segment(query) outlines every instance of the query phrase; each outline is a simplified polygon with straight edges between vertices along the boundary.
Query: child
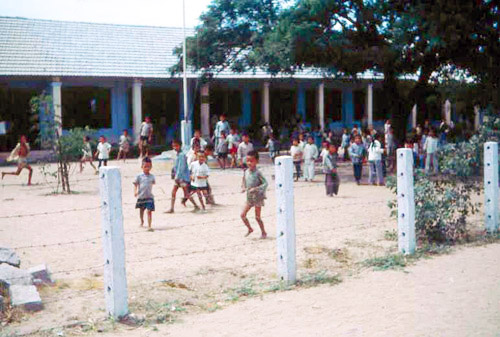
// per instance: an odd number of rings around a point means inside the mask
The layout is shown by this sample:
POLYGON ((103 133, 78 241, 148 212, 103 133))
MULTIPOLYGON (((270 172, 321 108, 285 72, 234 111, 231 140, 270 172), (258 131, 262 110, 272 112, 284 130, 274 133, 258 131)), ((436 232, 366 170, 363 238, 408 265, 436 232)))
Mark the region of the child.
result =
POLYGON ((150 174, 152 167, 152 162, 149 157, 145 157, 142 161, 142 167, 143 173, 138 175, 137 176, 133 183, 134 185, 134 196, 138 198, 135 208, 140 208, 140 226, 142 227, 144 224, 144 212, 147 208, 148 222, 148 231, 153 231, 152 226, 152 212, 155 210, 154 197, 152 193, 152 188, 155 183, 155 179, 154 175, 150 174))
POLYGON ((190 179, 190 174, 189 169, 187 164, 186 155, 182 152, 181 147, 181 143, 175 139, 172 143, 173 148, 177 153, 176 159, 172 171, 172 177, 175 182, 172 192, 171 203, 171 208, 165 213, 174 213, 174 209, 176 194, 178 189, 182 188, 184 192, 184 197, 182 203, 185 207, 185 201, 190 200, 195 207, 195 211, 200 210, 193 198, 189 195, 188 186, 190 179))
POLYGON ((318 157, 319 153, 318 149, 314 143, 314 138, 312 135, 308 137, 308 143, 305 145, 303 155, 304 153, 304 175, 305 181, 313 181, 315 174, 315 164, 314 166, 315 161, 318 157))
POLYGON ((228 142, 226 138, 226 133, 222 131, 219 138, 218 137, 218 142, 216 150, 217 154, 217 159, 221 168, 225 171, 228 154, 228 142))
POLYGON ((250 151, 247 155, 247 161, 248 169, 245 170, 242 185, 242 193, 246 191, 247 195, 246 203, 242 212, 241 218, 248 230, 246 236, 250 235, 253 231, 253 229, 250 225, 249 221, 246 216, 249 211, 252 207, 255 207, 255 217, 261 230, 261 239, 265 239, 267 236, 261 216, 261 211, 264 204, 264 199, 266 199, 265 192, 267 188, 268 184, 261 172, 257 168, 257 164, 259 159, 257 151, 250 151))
POLYGON ((294 138, 292 142, 292 145, 290 149, 290 153, 293 159, 293 162, 296 169, 296 175, 295 182, 296 180, 297 182, 301 175, 301 163, 303 155, 298 139, 294 138))
POLYGON ((236 161, 237 156, 237 152, 239 144, 240 138, 235 129, 231 129, 230 133, 227 138, 229 153, 231 156, 231 168, 235 168, 237 165, 237 159, 236 161))
POLYGON ((344 151, 344 153, 343 160, 346 161, 349 159, 348 149, 350 144, 350 136, 347 129, 345 128, 343 128, 343 132, 341 140, 341 146, 344 151))
POLYGON ((201 137, 201 131, 199 130, 195 130, 194 133, 194 135, 190 142, 190 145, 192 149, 194 145, 195 144, 199 145, 200 150, 203 151, 205 148, 207 144, 207 141, 201 137))
POLYGON ((362 174, 363 156, 364 158, 365 149, 360 135, 356 135, 354 138, 354 143, 349 147, 349 152, 353 166, 354 175, 357 185, 360 185, 362 174))
POLYGON ((95 156, 97 156, 99 164, 98 163, 98 167, 99 169, 103 163, 105 167, 106 165, 107 167, 107 162, 109 158, 109 154, 111 149, 111 145, 106 141, 106 137, 105 137, 101 135, 99 138, 99 143, 97 146, 97 151, 95 152, 95 156))
POLYGON ((17 161, 18 164, 16 172, 2 172, 2 180, 5 175, 14 175, 18 176, 25 167, 29 171, 28 182, 27 186, 31 185, 31 180, 33 171, 27 160, 30 153, 30 147, 27 141, 26 136, 22 135, 20 137, 20 141, 12 151, 6 161, 17 161))
POLYGON ((81 159, 80 160, 80 174, 83 170, 83 166, 85 162, 89 162, 90 164, 97 174, 97 169, 93 163, 92 150, 92 148, 90 142, 90 137, 88 136, 84 136, 83 141, 83 145, 82 150, 83 154, 81 159))
POLYGON ((375 175, 378 179, 379 186, 384 186, 384 180, 382 163, 382 159, 383 149, 381 144, 379 140, 379 134, 375 134, 373 137, 373 141, 370 143, 368 151, 368 158, 370 171, 369 172, 369 180, 372 185, 376 185, 375 180, 375 175))
POLYGON ((300 149, 301 147, 302 152, 304 152, 304 149, 306 144, 305 137, 303 133, 301 133, 298 135, 299 145, 300 149))
POLYGON ((323 162, 325 156, 328 154, 329 150, 329 144, 326 140, 322 142, 322 149, 320 153, 321 162, 323 162))
POLYGON ((339 185, 340 181, 337 172, 337 149, 334 144, 329 144, 328 150, 328 154, 324 157, 323 162, 323 171, 325 175, 325 182, 326 192, 327 196, 333 197, 333 194, 338 195, 339 185))
POLYGON ((266 148, 269 152, 270 158, 271 158, 273 163, 274 163, 275 159, 279 153, 279 145, 275 138, 274 134, 272 132, 269 136, 268 142, 267 143, 266 148))
POLYGON ((226 135, 229 133, 230 129, 229 123, 227 122, 225 114, 221 114, 219 118, 219 121, 216 123, 214 132, 215 144, 216 153, 218 154, 218 147, 222 137, 222 132, 226 135))
POLYGON ((197 193, 199 200, 203 210, 205 210, 205 205, 203 201, 203 196, 208 199, 208 185, 207 181, 209 174, 209 168, 206 162, 206 157, 204 152, 198 152, 198 160, 193 162, 191 165, 191 188, 192 194, 197 193))
POLYGON ((201 151, 199 143, 195 142, 194 141, 193 145, 186 155, 186 159, 188 167, 195 161, 198 159, 196 158, 199 151, 201 151))
POLYGON ((141 125, 140 130, 140 139, 139 143, 140 159, 144 156, 149 156, 149 145, 151 144, 153 131, 153 125, 149 116, 146 116, 144 121, 141 125))
POLYGON ((242 169, 247 167, 246 158, 248 153, 254 150, 253 145, 249 140, 249 138, 248 134, 244 133, 242 137, 242 142, 239 144, 237 154, 239 165, 242 169))
POLYGON ((434 129, 430 129, 429 134, 425 141, 424 150, 426 154, 425 169, 425 173, 429 175, 431 164, 436 175, 438 172, 438 160, 437 156, 438 142, 434 129))
POLYGON ((117 161, 118 160, 123 156, 123 161, 125 162, 128 153, 130 148, 130 137, 128 134, 128 130, 125 129, 120 137, 119 144, 119 149, 117 157, 117 161))

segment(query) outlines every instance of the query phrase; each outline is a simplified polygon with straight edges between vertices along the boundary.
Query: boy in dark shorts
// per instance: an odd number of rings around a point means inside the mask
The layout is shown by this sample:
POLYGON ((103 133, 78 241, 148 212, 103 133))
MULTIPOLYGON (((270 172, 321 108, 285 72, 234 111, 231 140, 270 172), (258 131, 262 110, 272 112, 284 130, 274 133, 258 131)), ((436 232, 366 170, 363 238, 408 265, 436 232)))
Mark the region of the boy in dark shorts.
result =
POLYGON ((228 141, 227 141, 225 132, 221 132, 218 140, 217 149, 216 147, 217 158, 220 166, 223 170, 226 168, 226 164, 228 155, 228 141))
POLYGON ((142 167, 143 173, 138 175, 134 181, 134 196, 138 198, 136 205, 136 208, 140 208, 140 226, 142 227, 144 224, 144 213, 147 209, 148 219, 148 231, 153 231, 152 226, 152 213, 155 209, 154 201, 154 197, 152 193, 152 188, 155 183, 155 179, 154 175, 150 174, 152 167, 152 163, 149 157, 145 157, 142 161, 142 167))

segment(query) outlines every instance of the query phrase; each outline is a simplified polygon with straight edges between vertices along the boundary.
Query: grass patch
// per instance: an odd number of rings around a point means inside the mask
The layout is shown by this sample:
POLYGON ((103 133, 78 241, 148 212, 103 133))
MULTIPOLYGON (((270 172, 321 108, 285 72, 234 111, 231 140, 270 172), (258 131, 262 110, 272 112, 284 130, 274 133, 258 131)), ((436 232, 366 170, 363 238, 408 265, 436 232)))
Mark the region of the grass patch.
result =
POLYGON ((397 230, 393 229, 394 230, 385 230, 384 235, 384 239, 390 241, 397 241, 398 237, 398 235, 397 230))
POLYGON ((340 249, 335 249, 331 250, 328 254, 328 256, 339 263, 344 264, 346 264, 350 262, 351 258, 349 252, 347 248, 344 248, 340 249))
POLYGON ((341 283, 342 281, 339 275, 335 274, 336 275, 331 275, 327 273, 328 272, 323 270, 318 272, 309 274, 305 274, 300 280, 298 280, 296 285, 302 287, 312 287, 318 285, 325 284, 329 284, 333 285, 341 283))

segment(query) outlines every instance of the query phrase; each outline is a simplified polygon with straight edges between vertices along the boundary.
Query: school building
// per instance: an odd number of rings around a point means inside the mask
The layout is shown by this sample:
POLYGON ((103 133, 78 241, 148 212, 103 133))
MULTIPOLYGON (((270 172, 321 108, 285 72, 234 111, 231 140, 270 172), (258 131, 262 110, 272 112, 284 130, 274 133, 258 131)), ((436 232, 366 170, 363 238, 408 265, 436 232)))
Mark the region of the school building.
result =
MULTIPOLYGON (((171 67, 178 62, 173 50, 182 44, 183 34, 182 28, 156 27, 55 21, 7 17, 0 17, 0 121, 7 121, 10 125, 8 135, 0 135, 0 151, 5 151, 14 146, 20 134, 27 134, 31 140, 37 137, 31 130, 29 98, 44 92, 53 95, 53 113, 62 119, 62 129, 88 126, 98 130, 114 142, 125 128, 136 136, 144 116, 151 116, 155 127, 154 142, 160 145, 179 135, 180 122, 184 117, 182 79, 181 74, 172 74, 171 67)), ((348 78, 326 76, 314 70, 306 70, 291 76, 273 76, 263 71, 236 73, 226 70, 216 74, 209 82, 202 82, 198 73, 188 72, 188 111, 195 128, 201 128, 203 135, 208 136, 218 115, 225 113, 232 124, 242 129, 255 130, 267 122, 277 131, 290 120, 300 119, 312 127, 340 129, 358 124, 380 126, 385 118, 376 107, 383 75, 370 72, 361 75, 356 82, 348 78)), ((191 28, 187 33, 195 34, 191 28)))

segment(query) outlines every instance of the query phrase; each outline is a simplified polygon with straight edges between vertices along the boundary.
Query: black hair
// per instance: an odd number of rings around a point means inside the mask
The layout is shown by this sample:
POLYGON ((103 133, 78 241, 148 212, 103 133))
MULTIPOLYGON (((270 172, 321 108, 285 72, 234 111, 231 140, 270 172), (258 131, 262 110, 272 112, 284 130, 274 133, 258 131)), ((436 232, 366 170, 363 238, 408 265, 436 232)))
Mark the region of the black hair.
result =
POLYGON ((90 141, 90 137, 87 135, 88 136, 84 136, 85 141, 90 141))
POLYGON ((146 158, 145 156, 142 160, 142 164, 148 163, 152 163, 151 159, 150 158, 146 156, 146 158))
POLYGON ((99 138, 103 138, 105 139, 107 138, 103 135, 100 135, 99 138))
POLYGON ((172 142, 172 144, 176 144, 181 145, 181 142, 179 140, 175 139, 173 139, 172 142))
POLYGON ((259 160, 259 155, 257 151, 253 150, 249 152, 248 151, 247 157, 253 157, 257 160, 259 160))

